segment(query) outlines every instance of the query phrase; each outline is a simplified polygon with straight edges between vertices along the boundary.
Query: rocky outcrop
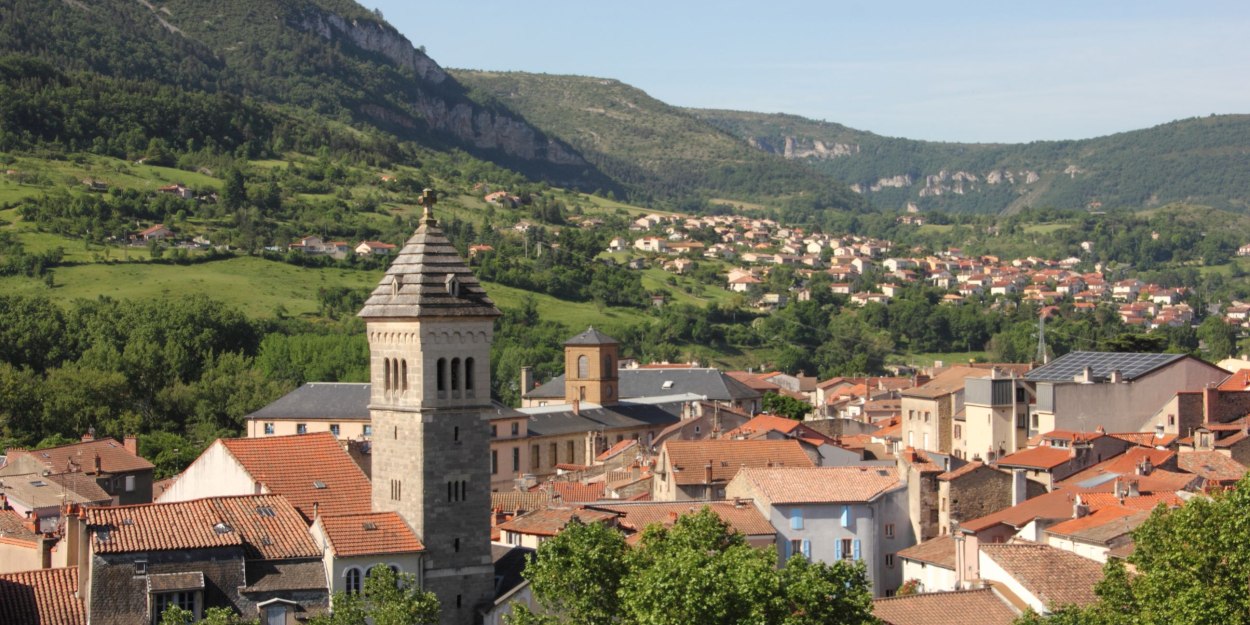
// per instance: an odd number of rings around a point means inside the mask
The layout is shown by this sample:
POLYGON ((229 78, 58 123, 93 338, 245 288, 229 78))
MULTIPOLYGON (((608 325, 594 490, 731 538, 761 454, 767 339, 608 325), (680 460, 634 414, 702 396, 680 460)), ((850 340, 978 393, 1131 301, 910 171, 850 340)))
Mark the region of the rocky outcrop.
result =
POLYGON ((803 141, 790 136, 785 137, 782 157, 789 159, 813 158, 822 159, 843 157, 859 153, 859 146, 854 144, 828 143, 819 140, 803 141))
POLYGON ((380 54, 398 65, 415 73, 423 80, 438 84, 446 80, 447 74, 440 66, 421 51, 415 48, 409 40, 389 26, 376 22, 353 20, 349 21, 336 14, 328 13, 314 13, 305 16, 299 26, 304 30, 313 32, 326 39, 333 39, 336 35, 347 39, 360 49, 380 54))
MULTIPOLYGON (((498 149, 510 156, 562 165, 581 165, 586 162, 568 146, 548 138, 526 122, 501 112, 487 110, 467 100, 453 101, 431 94, 432 90, 419 88, 412 105, 431 128, 451 134, 464 143, 483 149, 498 149)), ((348 20, 334 13, 312 12, 301 17, 296 26, 328 40, 343 38, 362 50, 378 54, 416 75, 420 81, 435 86, 449 80, 448 74, 421 50, 414 47, 408 39, 384 23, 362 20, 348 20)), ((361 106, 360 112, 378 121, 411 129, 415 127, 414 120, 399 112, 374 104, 361 106)))

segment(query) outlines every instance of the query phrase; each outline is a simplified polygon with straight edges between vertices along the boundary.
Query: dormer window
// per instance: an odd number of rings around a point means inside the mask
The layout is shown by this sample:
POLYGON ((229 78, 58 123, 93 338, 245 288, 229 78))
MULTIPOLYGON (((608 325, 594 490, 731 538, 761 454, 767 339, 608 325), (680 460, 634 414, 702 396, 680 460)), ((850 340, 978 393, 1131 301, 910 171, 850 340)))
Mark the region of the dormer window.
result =
POLYGON ((391 284, 391 291, 392 297, 398 297, 400 289, 402 285, 402 278, 399 274, 392 277, 391 284))
POLYGON ((447 274, 445 281, 447 292, 451 297, 460 297, 460 280, 453 274, 447 274))

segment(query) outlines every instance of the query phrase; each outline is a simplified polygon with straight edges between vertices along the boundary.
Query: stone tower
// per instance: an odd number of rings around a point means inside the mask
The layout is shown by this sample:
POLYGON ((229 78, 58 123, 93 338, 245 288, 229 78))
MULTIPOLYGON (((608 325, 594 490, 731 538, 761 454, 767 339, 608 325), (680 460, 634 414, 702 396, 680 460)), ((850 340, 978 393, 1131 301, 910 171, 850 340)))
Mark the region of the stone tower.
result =
POLYGON ((431 215, 434 195, 427 189, 420 202, 425 206, 425 215, 357 316, 365 319, 371 356, 372 498, 374 511, 398 511, 426 546, 422 586, 438 595, 442 606, 441 624, 470 624, 493 599, 494 577, 490 546, 489 424, 485 415, 490 406, 490 350, 494 319, 501 315, 431 215))
POLYGON ((570 403, 575 400, 604 405, 614 405, 619 397, 619 377, 618 373, 619 345, 615 339, 589 327, 586 331, 570 339, 564 344, 566 364, 565 383, 565 400, 570 403))

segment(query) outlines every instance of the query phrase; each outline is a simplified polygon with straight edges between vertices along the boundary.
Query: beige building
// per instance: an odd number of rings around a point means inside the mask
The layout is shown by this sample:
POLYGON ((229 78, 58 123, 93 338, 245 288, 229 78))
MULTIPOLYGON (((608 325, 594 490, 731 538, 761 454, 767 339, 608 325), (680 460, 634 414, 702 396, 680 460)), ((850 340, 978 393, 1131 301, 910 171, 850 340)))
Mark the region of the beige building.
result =
POLYGON ((925 384, 901 391, 901 402, 903 446, 950 455, 955 451, 955 420, 965 416, 965 382, 967 378, 989 377, 991 370, 961 366, 947 368, 925 384))

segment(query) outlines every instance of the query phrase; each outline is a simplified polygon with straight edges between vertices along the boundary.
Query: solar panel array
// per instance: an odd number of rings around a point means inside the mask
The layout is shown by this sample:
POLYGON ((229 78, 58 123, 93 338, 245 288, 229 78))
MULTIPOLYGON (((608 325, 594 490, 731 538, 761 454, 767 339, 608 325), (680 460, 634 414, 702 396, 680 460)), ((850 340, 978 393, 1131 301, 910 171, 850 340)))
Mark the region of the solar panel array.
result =
POLYGON ((1072 352, 1048 364, 1033 370, 1026 374, 1026 379, 1037 381, 1071 381, 1087 367, 1091 368, 1093 380, 1104 380, 1109 377, 1112 371, 1119 371, 1125 380, 1131 380, 1166 364, 1184 357, 1182 354, 1128 353, 1105 352, 1072 352))

